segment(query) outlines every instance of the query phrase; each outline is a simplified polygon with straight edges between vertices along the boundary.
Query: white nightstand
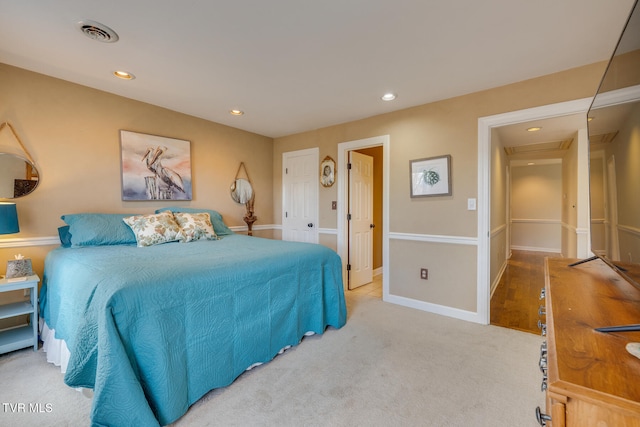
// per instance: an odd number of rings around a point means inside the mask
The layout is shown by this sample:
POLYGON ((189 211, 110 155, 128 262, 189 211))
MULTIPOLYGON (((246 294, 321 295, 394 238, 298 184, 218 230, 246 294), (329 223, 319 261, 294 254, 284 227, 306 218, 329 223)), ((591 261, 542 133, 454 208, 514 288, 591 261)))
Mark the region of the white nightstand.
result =
POLYGON ((35 352, 38 350, 38 333, 37 329, 38 325, 38 285, 40 278, 36 275, 31 275, 22 280, 10 279, 0 279, 0 293, 18 290, 30 290, 30 301, 26 301, 6 304, 0 304, 0 319, 4 319, 27 314, 30 316, 30 324, 0 330, 0 354, 31 346, 33 346, 35 352))

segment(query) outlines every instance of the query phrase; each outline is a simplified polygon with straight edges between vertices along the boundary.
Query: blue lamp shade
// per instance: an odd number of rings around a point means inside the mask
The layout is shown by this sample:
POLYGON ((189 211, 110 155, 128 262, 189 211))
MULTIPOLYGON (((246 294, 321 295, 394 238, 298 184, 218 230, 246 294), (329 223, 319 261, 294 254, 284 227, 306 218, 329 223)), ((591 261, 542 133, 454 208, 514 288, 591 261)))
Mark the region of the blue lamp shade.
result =
POLYGON ((16 204, 8 202, 0 202, 0 234, 10 234, 19 232, 19 226, 17 214, 16 204))

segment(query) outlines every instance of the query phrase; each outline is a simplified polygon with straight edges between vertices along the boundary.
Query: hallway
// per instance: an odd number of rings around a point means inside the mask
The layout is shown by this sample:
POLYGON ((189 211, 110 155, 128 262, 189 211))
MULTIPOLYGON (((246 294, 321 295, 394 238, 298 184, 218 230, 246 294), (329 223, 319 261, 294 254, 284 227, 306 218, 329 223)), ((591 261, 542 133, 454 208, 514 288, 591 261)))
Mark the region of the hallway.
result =
POLYGON ((490 324, 536 334, 540 334, 537 321, 542 317, 538 314, 539 307, 545 303, 540 300, 541 289, 545 286, 544 275, 544 257, 560 257, 559 253, 552 253, 514 250, 511 257, 507 262, 507 266, 491 299, 490 306, 490 324))

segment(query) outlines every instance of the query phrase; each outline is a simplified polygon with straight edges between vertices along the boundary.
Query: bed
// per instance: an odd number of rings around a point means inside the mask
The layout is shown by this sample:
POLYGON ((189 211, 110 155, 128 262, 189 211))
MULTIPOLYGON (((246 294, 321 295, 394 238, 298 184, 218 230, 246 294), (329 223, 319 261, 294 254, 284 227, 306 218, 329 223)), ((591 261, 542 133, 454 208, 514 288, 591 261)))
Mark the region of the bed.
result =
POLYGON ((216 237, 139 246, 138 235, 123 222, 124 215, 86 214, 63 216, 68 225, 61 228, 62 246, 47 254, 40 298, 40 312, 46 326, 58 340, 63 340, 70 353, 64 381, 69 386, 93 389, 92 425, 166 425, 179 419, 190 406, 210 390, 229 385, 248 368, 273 359, 281 350, 298 344, 307 333, 323 334, 327 327, 340 328, 347 322, 340 259, 334 251, 321 245, 273 240, 235 234, 225 226, 217 211, 208 211, 216 237))

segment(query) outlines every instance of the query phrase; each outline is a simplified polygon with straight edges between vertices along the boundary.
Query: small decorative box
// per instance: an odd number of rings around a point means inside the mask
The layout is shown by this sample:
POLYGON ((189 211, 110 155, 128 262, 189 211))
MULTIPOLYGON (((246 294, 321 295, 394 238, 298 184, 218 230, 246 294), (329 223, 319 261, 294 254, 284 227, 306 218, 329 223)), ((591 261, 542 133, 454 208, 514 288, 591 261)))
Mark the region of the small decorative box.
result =
POLYGON ((12 260, 7 261, 7 265, 6 276, 7 279, 19 277, 23 277, 33 275, 31 259, 25 258, 12 260))

